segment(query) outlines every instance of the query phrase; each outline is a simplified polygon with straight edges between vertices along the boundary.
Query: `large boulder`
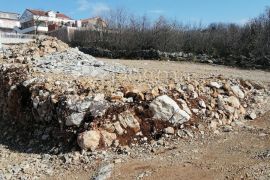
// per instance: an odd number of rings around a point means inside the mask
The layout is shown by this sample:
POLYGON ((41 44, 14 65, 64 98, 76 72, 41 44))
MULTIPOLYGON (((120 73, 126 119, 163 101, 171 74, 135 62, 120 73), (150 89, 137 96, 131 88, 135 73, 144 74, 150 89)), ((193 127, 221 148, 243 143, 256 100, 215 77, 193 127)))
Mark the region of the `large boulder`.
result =
POLYGON ((154 119, 159 120, 166 121, 175 125, 184 124, 182 123, 186 122, 190 120, 190 117, 185 111, 181 110, 177 103, 172 99, 166 95, 164 95, 156 98, 150 105, 150 109, 152 112, 154 116, 153 117, 154 119))

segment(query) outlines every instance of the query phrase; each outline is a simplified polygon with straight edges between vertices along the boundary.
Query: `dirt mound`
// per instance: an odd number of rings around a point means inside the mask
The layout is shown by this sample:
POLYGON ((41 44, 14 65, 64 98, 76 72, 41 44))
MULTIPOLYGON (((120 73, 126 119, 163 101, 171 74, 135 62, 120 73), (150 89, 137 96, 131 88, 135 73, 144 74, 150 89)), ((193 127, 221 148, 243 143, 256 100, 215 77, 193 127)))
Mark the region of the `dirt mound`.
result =
POLYGON ((76 49, 70 48, 64 43, 54 38, 46 37, 41 37, 33 43, 23 44, 10 47, 9 56, 4 57, 4 63, 0 67, 0 77, 1 99, 0 107, 2 119, 13 121, 26 127, 44 126, 50 129, 40 133, 40 137, 48 141, 62 144, 63 139, 68 142, 76 143, 74 136, 78 136, 77 141, 79 146, 84 149, 93 151, 98 148, 107 148, 113 146, 117 147, 123 145, 138 144, 158 139, 164 135, 191 136, 196 132, 202 133, 209 131, 217 132, 220 126, 223 130, 228 131, 239 122, 244 119, 253 120, 263 112, 258 111, 258 107, 262 106, 268 102, 269 94, 269 89, 256 83, 237 79, 229 79, 219 76, 198 79, 190 77, 166 77, 166 83, 160 83, 158 75, 143 85, 138 80, 139 76, 132 74, 133 70, 121 65, 109 65, 81 52, 76 49), (103 79, 95 79, 96 76, 108 76, 103 79), (22 58, 24 61, 15 61, 22 58))
POLYGON ((132 73, 136 71, 121 65, 109 65, 101 61, 96 60, 93 56, 85 54, 81 52, 75 48, 71 48, 63 42, 53 37, 42 36, 37 38, 34 42, 30 42, 25 44, 12 45, 5 49, 3 59, 6 63, 13 63, 26 64, 30 66, 35 72, 48 73, 60 74, 78 76, 92 76, 103 77, 115 73, 132 73))
POLYGON ((23 44, 13 45, 6 47, 4 53, 3 59, 12 60, 16 62, 22 63, 26 63, 31 60, 39 57, 43 57, 44 55, 49 54, 55 52, 60 52, 64 51, 70 47, 65 43, 57 39, 57 38, 45 36, 39 36, 38 38, 31 42, 23 44))
MULTIPOLYGON (((2 119, 10 120, 27 125, 32 124, 48 124, 59 128, 60 134, 78 134, 78 143, 82 148, 93 150, 97 148, 124 145, 128 145, 135 142, 148 141, 152 139, 158 139, 162 134, 191 135, 184 128, 191 128, 197 131, 211 130, 215 132, 219 126, 229 131, 231 127, 238 123, 241 119, 253 119, 262 112, 257 112, 258 107, 262 106, 268 102, 269 92, 266 88, 249 82, 233 79, 223 79, 223 77, 216 77, 207 79, 179 81, 168 85, 162 85, 154 87, 152 83, 147 87, 136 87, 129 85, 121 85, 114 84, 114 89, 98 88, 107 86, 102 85, 103 81, 92 81, 92 83, 77 79, 55 79, 44 76, 34 76, 30 73, 31 69, 25 65, 4 64, 0 66, 1 78, 1 111, 2 119), (94 135, 97 138, 91 139, 94 135)), ((45 135, 49 139, 52 133, 48 132, 39 136, 45 135)))

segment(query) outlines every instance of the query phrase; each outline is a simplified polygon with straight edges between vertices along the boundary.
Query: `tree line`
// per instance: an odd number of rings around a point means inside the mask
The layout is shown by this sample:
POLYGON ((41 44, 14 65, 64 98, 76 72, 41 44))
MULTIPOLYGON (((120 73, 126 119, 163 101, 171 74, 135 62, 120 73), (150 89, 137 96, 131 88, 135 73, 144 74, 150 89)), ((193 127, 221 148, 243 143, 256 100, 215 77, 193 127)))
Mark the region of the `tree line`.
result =
POLYGON ((92 47, 106 49, 113 51, 125 50, 126 51, 136 51, 153 49, 165 52, 182 52, 198 54, 206 54, 214 58, 225 57, 248 58, 246 59, 257 61, 270 67, 270 8, 267 7, 264 13, 250 20, 244 24, 228 23, 214 23, 204 26, 199 24, 191 25, 187 25, 176 21, 171 21, 162 16, 153 22, 146 16, 142 16, 142 17, 130 15, 125 10, 121 9, 115 10, 111 12, 106 16, 107 28, 99 31, 85 30, 81 30, 75 31, 74 35, 73 44, 83 47, 92 47))

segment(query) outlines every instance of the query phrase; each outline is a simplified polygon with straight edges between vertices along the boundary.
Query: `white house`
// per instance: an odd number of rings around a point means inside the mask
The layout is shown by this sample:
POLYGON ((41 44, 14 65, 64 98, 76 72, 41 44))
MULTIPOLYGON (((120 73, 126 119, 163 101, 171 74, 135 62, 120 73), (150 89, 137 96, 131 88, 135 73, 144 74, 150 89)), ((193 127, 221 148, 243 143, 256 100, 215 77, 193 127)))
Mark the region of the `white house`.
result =
POLYGON ((58 12, 50 11, 35 10, 31 9, 26 9, 20 18, 21 28, 16 28, 17 32, 22 33, 33 34, 37 33, 38 34, 43 34, 49 31, 53 31, 54 30, 59 28, 57 27, 68 26, 76 26, 77 22, 64 14, 58 12))
POLYGON ((1 32, 5 32, 9 33, 14 32, 14 28, 16 27, 20 27, 19 14, 10 12, 4 12, 0 11, 0 34, 1 32))

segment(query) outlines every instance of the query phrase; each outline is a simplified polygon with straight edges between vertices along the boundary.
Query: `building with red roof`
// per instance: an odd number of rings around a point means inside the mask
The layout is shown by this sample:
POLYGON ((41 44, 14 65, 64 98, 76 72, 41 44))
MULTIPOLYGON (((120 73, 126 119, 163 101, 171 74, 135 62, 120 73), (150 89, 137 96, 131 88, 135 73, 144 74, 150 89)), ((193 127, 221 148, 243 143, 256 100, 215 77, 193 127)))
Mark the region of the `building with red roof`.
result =
POLYGON ((31 9, 26 9, 20 18, 21 28, 16 31, 20 33, 33 34, 44 34, 50 31, 52 31, 64 26, 72 27, 76 27, 77 22, 68 16, 62 13, 53 11, 47 11, 31 9))

